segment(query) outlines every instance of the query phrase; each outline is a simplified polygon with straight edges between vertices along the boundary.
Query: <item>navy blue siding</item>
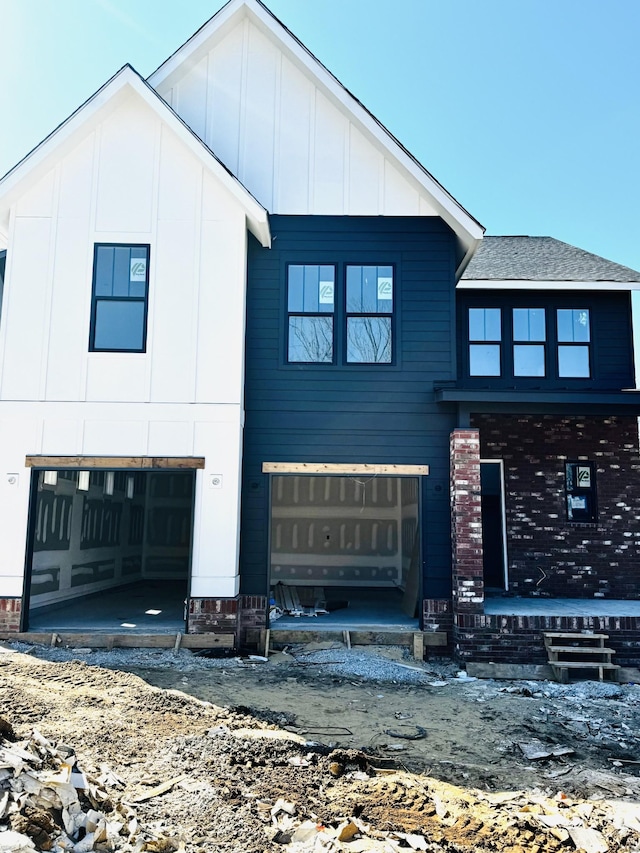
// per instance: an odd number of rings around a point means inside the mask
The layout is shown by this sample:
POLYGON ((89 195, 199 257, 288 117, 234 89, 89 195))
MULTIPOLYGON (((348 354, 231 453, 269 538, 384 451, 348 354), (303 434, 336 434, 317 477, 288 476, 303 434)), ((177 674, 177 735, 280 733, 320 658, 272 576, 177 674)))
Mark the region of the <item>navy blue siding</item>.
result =
POLYGON ((271 216, 273 247, 266 250, 250 237, 248 272, 245 405, 246 410, 242 498, 241 579, 243 593, 264 593, 267 587, 269 498, 267 476, 261 473, 264 461, 346 462, 430 465, 430 476, 422 479, 424 595, 431 597, 446 596, 450 590, 450 520, 448 490, 449 434, 456 425, 455 408, 433 403, 433 383, 456 379, 455 347, 454 234, 437 218, 327 217, 271 216), (285 362, 285 272, 287 263, 357 263, 395 265, 395 359, 393 365, 292 365, 285 362))
MULTIPOLYGON (((585 292, 578 288, 576 292, 512 291, 479 291, 459 293, 458 340, 458 363, 460 367, 460 384, 464 387, 474 388, 537 387, 550 391, 567 390, 618 390, 635 387, 630 294, 626 292, 585 292), (559 308, 590 309, 592 352, 592 377, 588 379, 570 379, 553 377, 552 370, 546 378, 528 378, 508 376, 497 378, 469 377, 467 356, 468 330, 467 312, 469 307, 500 307, 504 313, 515 307, 545 307, 549 316, 559 308)), ((555 341, 550 338, 547 342, 552 361, 555 356, 555 341)), ((554 323, 548 323, 552 331, 554 323)))

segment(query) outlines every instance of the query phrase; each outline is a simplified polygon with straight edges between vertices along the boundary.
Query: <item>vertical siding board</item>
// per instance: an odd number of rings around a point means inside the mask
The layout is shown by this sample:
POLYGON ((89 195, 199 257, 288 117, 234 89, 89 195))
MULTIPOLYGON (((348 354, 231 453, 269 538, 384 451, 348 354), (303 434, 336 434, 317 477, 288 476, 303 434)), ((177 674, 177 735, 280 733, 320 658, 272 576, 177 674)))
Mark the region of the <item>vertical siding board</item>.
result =
POLYGON ((278 52, 259 31, 255 26, 249 26, 247 33, 247 70, 244 94, 245 100, 242 159, 242 179, 245 186, 249 186, 254 196, 268 209, 273 209, 273 169, 275 146, 276 83, 278 52))
POLYGON ((234 174, 238 174, 242 76, 243 38, 242 27, 238 27, 228 37, 212 51, 209 66, 207 130, 205 140, 216 154, 234 174))
POLYGON ((271 216, 273 248, 265 251, 250 238, 248 274, 245 398, 246 417, 245 428, 241 553, 242 590, 248 594, 264 594, 267 585, 269 508, 267 477, 261 473, 263 461, 377 462, 431 465, 431 475, 423 480, 423 526, 426 594, 439 597, 450 593, 450 551, 448 494, 448 437, 455 424, 455 409, 433 403, 433 381, 454 376, 452 345, 443 333, 452 321, 454 241, 450 230, 437 218, 271 216), (396 328, 397 364, 390 366, 341 365, 297 367, 284 364, 284 265, 293 260, 297 262, 396 262, 396 328))

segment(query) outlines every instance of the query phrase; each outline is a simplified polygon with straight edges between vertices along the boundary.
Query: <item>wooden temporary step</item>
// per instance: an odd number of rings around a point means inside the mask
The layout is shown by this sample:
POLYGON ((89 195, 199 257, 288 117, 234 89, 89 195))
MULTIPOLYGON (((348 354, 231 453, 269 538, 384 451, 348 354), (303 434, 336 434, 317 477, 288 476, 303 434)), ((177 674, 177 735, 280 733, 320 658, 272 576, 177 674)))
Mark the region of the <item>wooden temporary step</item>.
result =
POLYGON ((548 661, 557 680, 567 684, 570 670, 596 670, 600 681, 605 680, 605 674, 609 675, 611 681, 618 681, 620 667, 612 662, 611 658, 615 650, 604 645, 609 635, 581 632, 543 632, 544 641, 548 656, 548 661))

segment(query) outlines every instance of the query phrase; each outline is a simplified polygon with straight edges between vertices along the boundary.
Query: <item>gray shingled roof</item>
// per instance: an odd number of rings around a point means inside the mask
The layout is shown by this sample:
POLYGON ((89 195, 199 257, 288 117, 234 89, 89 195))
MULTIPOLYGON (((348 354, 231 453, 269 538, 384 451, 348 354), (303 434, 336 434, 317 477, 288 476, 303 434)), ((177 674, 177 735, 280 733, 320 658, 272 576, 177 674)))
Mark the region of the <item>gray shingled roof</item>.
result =
POLYGON ((640 282, 640 272, 634 270, 550 237, 508 236, 485 236, 463 275, 462 280, 516 280, 593 282, 597 281, 620 282, 640 282))

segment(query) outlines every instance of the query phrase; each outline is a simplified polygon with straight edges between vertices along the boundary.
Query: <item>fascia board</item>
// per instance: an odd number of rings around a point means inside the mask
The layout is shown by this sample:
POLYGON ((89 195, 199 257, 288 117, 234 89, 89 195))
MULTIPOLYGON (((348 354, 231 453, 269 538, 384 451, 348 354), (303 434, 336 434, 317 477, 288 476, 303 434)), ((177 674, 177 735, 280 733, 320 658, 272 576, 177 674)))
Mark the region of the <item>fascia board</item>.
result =
POLYGON ((267 212, 248 191, 220 162, 205 144, 130 65, 123 68, 21 161, 0 181, 0 220, 7 217, 11 204, 36 181, 73 145, 77 133, 87 132, 104 117, 104 110, 116 107, 120 101, 118 96, 133 91, 172 128, 181 140, 216 177, 245 210, 249 228, 263 246, 270 247, 270 233, 267 212))
POLYGON ((462 241, 465 254, 481 240, 485 230, 403 146, 269 10, 256 0, 232 0, 148 78, 149 84, 155 88, 162 84, 170 84, 170 78, 181 66, 194 64, 213 43, 214 34, 219 34, 244 14, 265 33, 276 40, 287 56, 317 84, 321 85, 348 118, 356 123, 379 149, 391 157, 428 195, 434 207, 462 241))
POLYGON ((461 290, 535 290, 558 291, 569 291, 576 290, 609 292, 614 291, 640 291, 640 282, 595 281, 587 282, 569 280, 561 281, 515 280, 493 280, 487 279, 475 280, 470 279, 459 281, 456 289, 461 290))

